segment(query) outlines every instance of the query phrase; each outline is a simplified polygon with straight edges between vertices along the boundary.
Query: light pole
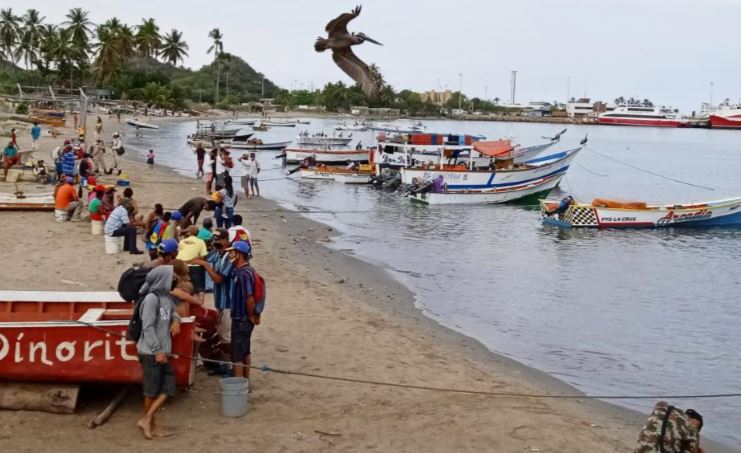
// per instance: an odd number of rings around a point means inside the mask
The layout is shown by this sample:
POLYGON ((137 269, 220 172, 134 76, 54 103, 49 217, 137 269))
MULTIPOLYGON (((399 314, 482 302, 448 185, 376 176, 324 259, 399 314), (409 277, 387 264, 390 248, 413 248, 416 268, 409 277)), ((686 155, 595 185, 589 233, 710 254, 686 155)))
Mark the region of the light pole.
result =
POLYGON ((459 112, 461 110, 462 96, 462 80, 463 74, 461 73, 459 73, 459 103, 458 108, 459 112))

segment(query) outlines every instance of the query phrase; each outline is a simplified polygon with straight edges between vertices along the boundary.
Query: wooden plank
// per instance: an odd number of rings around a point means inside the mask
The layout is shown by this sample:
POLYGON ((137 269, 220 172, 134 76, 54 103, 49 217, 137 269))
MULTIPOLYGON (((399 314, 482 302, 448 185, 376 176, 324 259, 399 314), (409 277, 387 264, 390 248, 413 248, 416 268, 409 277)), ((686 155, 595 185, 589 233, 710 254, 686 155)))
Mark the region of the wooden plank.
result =
POLYGON ((128 391, 128 387, 123 387, 116 395, 106 408, 98 415, 88 422, 88 428, 93 429, 101 425, 107 421, 113 413, 118 407, 124 399, 128 391))
POLYGON ((79 393, 79 385, 73 384, 18 383, 14 382, 3 382, 0 386, 0 409, 21 410, 29 410, 69 414, 74 413, 79 393))

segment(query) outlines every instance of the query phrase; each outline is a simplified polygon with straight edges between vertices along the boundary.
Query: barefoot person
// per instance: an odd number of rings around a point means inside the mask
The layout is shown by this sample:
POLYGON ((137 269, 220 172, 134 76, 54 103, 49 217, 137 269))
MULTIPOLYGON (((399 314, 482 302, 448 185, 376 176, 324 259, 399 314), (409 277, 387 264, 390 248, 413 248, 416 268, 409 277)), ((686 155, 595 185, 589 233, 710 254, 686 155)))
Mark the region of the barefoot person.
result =
POLYGON ((155 422, 156 413, 163 405, 168 397, 174 396, 176 392, 176 385, 174 371, 168 360, 172 347, 172 336, 179 333, 180 319, 176 312, 176 306, 169 292, 177 285, 177 279, 174 275, 173 267, 169 265, 155 267, 147 274, 142 293, 146 294, 140 308, 142 327, 141 336, 137 343, 138 358, 143 372, 144 417, 137 422, 145 438, 152 439, 152 435, 165 436, 171 434, 157 429, 155 422))

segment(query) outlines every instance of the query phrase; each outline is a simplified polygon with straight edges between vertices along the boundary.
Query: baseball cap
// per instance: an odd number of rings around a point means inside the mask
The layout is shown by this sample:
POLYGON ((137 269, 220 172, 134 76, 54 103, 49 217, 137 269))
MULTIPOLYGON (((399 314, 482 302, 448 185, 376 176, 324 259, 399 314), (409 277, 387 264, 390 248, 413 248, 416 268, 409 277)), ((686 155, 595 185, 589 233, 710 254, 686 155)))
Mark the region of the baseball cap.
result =
POLYGON ((159 244, 158 249, 161 253, 165 254, 169 254, 174 253, 178 251, 178 243, 174 238, 170 238, 164 240, 159 244))
POLYGON ((99 184, 95 186, 94 189, 95 192, 105 192, 106 190, 105 186, 99 184))
POLYGON ((171 218, 173 220, 178 221, 182 219, 183 218, 182 214, 178 211, 176 211, 172 213, 171 218))
POLYGON ((232 247, 227 249, 227 251, 234 250, 249 255, 251 252, 251 248, 249 244, 247 242, 243 241, 238 241, 233 243, 232 247))

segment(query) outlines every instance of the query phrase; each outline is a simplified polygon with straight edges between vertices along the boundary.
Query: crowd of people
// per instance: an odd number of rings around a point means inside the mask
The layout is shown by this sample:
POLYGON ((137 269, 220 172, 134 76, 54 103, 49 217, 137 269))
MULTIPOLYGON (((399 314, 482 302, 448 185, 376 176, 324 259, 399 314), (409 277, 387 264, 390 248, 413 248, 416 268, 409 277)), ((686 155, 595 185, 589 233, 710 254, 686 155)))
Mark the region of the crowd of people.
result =
POLYGON ((223 146, 214 147, 210 152, 206 151, 201 143, 193 150, 197 160, 197 177, 202 179, 205 175, 205 183, 206 193, 210 194, 215 184, 216 190, 227 189, 231 195, 233 191, 234 180, 238 181, 247 198, 260 197, 258 178, 261 169, 254 152, 242 154, 235 162, 231 155, 231 151, 223 146))

